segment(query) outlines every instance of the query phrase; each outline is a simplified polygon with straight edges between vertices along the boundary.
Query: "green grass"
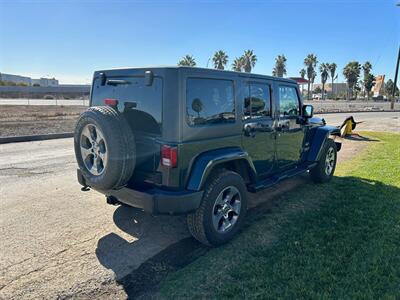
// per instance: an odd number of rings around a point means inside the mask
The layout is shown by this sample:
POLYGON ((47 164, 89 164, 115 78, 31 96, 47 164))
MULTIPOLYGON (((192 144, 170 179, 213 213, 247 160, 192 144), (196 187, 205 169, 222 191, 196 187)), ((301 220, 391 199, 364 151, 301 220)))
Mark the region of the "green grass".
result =
POLYGON ((356 158, 339 166, 335 177, 330 183, 322 185, 308 184, 283 196, 277 207, 245 228, 241 234, 228 245, 211 250, 191 264, 170 275, 161 283, 160 296, 167 298, 270 298, 362 298, 375 299, 379 298, 400 299, 400 135, 385 133, 367 133, 368 137, 379 140, 373 143, 356 158))

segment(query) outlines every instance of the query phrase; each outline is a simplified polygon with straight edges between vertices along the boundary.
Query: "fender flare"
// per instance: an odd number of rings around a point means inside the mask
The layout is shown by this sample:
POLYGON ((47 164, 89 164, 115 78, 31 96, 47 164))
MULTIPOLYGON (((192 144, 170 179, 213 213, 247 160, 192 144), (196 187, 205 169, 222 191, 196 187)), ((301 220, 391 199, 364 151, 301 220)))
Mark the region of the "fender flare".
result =
MULTIPOLYGON (((340 137, 340 129, 336 127, 327 125, 326 125, 315 128, 315 132, 312 136, 311 141, 311 146, 307 156, 307 161, 314 162, 319 160, 320 159, 321 151, 326 141, 331 135, 340 137)), ((338 146, 338 151, 340 150, 340 146, 338 146)), ((340 142, 339 145, 341 145, 340 142)))
POLYGON ((221 164, 228 162, 240 160, 245 162, 250 173, 250 178, 256 178, 256 171, 253 163, 248 153, 244 151, 239 148, 223 148, 225 149, 212 150, 197 156, 190 170, 190 175, 187 184, 187 190, 200 191, 203 187, 205 182, 208 176, 215 167, 221 164))

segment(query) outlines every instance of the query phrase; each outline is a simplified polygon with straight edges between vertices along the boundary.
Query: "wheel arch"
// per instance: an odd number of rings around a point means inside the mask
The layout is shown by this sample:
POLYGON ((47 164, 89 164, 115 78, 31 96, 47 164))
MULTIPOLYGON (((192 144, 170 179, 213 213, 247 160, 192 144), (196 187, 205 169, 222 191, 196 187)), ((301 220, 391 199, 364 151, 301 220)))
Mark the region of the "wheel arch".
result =
MULTIPOLYGON (((314 129, 315 131, 311 139, 311 146, 307 156, 307 161, 309 161, 313 162, 318 161, 321 155, 321 152, 327 139, 331 137, 335 138, 336 137, 340 136, 340 129, 336 127, 332 126, 324 125, 326 126, 321 126, 314 129)), ((341 143, 339 142, 335 142, 337 149, 337 151, 340 151, 341 147, 341 143)))
POLYGON ((191 168, 189 178, 187 184, 187 189, 197 191, 201 190, 209 177, 214 172, 222 168, 236 172, 242 177, 246 184, 255 182, 256 178, 256 170, 248 153, 238 148, 227 148, 225 149, 220 149, 207 152, 198 156, 191 168))

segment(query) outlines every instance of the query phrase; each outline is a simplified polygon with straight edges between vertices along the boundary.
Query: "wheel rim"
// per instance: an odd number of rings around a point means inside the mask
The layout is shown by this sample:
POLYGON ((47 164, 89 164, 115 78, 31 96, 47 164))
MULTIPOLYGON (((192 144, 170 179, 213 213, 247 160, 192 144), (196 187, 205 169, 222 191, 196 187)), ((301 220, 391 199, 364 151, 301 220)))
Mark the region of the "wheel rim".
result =
POLYGON ((90 173, 97 176, 102 174, 107 166, 108 158, 108 153, 106 143, 102 131, 93 124, 88 124, 83 128, 80 139, 80 149, 83 161, 85 166, 90 173))
POLYGON ((214 229, 220 233, 225 233, 231 230, 237 222, 240 214, 241 206, 241 196, 239 191, 236 187, 232 186, 228 186, 221 191, 216 200, 213 209, 213 217, 212 215, 214 229))
POLYGON ((330 147, 327 152, 325 164, 325 172, 328 176, 332 174, 335 163, 335 153, 333 147, 330 147))

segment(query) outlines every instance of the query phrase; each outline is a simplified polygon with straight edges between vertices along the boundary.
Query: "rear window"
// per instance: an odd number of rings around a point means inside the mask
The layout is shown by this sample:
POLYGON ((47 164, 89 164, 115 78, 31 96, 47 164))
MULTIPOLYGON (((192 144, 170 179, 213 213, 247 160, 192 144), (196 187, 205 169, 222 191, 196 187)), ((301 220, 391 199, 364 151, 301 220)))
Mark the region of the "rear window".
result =
POLYGON ((105 85, 103 87, 100 83, 100 79, 96 78, 94 81, 91 99, 92 99, 92 106, 99 106, 104 105, 104 99, 109 98, 118 100, 118 110, 126 112, 128 106, 130 111, 134 111, 143 112, 148 118, 152 118, 160 127, 162 122, 162 93, 163 83, 161 78, 155 77, 152 85, 148 87, 145 83, 145 79, 143 76, 125 77, 118 76, 116 77, 108 77, 105 85))
POLYGON ((218 124, 235 122, 235 110, 233 81, 228 80, 193 78, 188 78, 186 85, 186 101, 187 121, 189 125, 196 126, 210 124, 218 124))

